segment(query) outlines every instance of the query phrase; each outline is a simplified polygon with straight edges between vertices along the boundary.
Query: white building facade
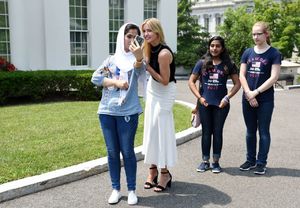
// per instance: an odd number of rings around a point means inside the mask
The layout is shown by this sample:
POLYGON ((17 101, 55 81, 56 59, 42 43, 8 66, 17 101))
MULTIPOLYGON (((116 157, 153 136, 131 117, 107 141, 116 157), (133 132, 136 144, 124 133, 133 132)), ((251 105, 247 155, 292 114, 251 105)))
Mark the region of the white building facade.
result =
POLYGON ((192 15, 197 17, 196 18, 198 19, 198 24, 205 28, 212 36, 217 35, 217 27, 224 22, 224 14, 227 8, 236 8, 242 5, 248 5, 249 12, 251 12, 253 7, 253 0, 192 0, 195 4, 192 8, 192 15))
POLYGON ((85 69, 89 68, 96 69, 108 55, 114 53, 117 32, 121 25, 127 22, 133 22, 139 25, 147 18, 152 17, 157 17, 161 21, 165 34, 168 45, 175 51, 177 50, 177 1, 155 0, 25 0, 0 0, 0 57, 4 57, 12 63, 20 70, 41 70, 48 69, 52 70, 71 69, 85 69))

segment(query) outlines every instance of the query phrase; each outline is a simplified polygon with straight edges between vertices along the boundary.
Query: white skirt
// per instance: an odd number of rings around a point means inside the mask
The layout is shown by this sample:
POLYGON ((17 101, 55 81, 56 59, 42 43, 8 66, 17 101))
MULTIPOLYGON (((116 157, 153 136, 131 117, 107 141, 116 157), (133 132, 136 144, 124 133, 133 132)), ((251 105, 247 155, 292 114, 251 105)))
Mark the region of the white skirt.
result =
POLYGON ((174 166, 177 160, 177 155, 176 142, 175 131, 173 115, 173 107, 176 95, 176 85, 174 82, 170 82, 167 86, 162 85, 161 83, 157 82, 150 76, 147 87, 147 93, 145 110, 144 123, 143 148, 142 154, 145 154, 144 163, 149 164, 155 164, 159 168, 165 168, 165 166, 171 167, 174 166))

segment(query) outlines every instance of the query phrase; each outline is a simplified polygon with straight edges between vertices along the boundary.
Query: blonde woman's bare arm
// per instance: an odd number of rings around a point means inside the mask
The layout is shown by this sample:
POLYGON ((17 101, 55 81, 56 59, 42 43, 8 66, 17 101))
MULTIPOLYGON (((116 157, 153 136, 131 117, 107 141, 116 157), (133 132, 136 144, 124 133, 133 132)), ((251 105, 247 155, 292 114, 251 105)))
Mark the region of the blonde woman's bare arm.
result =
POLYGON ((151 75, 153 77, 159 82, 164 85, 168 85, 170 77, 170 65, 172 61, 172 55, 169 50, 165 49, 164 49, 159 53, 158 60, 160 70, 160 74, 159 74, 149 65, 147 65, 147 70, 151 75))

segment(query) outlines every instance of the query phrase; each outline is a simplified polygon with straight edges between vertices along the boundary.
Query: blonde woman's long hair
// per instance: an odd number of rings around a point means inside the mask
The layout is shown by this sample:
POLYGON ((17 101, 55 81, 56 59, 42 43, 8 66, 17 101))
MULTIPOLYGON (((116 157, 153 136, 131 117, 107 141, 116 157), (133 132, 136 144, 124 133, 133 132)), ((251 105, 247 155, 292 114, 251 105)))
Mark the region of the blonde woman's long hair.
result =
MULTIPOLYGON (((151 18, 144 20, 144 21, 141 26, 141 31, 142 29, 143 33, 145 32, 144 27, 146 25, 148 25, 151 30, 158 35, 159 39, 161 44, 165 44, 165 38, 164 34, 160 21, 156 18, 151 18)), ((144 54, 146 58, 150 59, 151 53, 151 44, 150 44, 145 41, 144 44, 144 54)))
POLYGON ((268 23, 263 21, 259 21, 257 22, 252 26, 255 27, 253 26, 258 26, 262 28, 264 33, 268 34, 267 35, 266 38, 266 42, 270 45, 271 45, 270 36, 271 35, 270 32, 271 34, 270 29, 268 23))

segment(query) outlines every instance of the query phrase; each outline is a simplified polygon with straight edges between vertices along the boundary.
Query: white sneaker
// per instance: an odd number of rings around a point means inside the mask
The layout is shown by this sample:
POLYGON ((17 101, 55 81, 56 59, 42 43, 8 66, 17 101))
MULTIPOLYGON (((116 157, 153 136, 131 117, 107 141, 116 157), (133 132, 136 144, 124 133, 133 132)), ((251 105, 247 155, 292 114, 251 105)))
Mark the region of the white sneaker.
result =
POLYGON ((114 189, 111 194, 108 200, 109 205, 110 204, 114 204, 118 203, 121 197, 122 197, 120 191, 114 189))
POLYGON ((129 191, 128 194, 128 203, 129 205, 133 205, 137 204, 138 200, 137 196, 136 195, 135 191, 129 191))

